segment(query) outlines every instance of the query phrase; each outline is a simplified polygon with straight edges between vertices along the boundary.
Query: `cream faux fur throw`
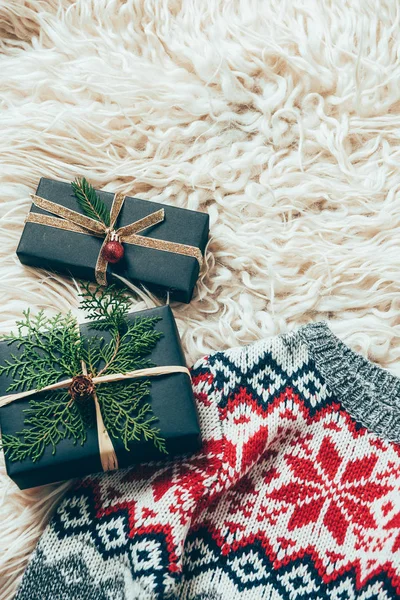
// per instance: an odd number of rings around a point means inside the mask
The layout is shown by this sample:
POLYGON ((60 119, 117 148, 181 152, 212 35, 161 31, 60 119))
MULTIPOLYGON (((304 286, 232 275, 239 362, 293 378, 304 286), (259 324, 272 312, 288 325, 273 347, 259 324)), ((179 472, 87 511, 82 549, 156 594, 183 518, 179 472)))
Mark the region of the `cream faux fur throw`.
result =
MULTIPOLYGON (((212 237, 208 248, 207 267, 191 304, 173 306, 190 363, 209 351, 245 343, 284 331, 311 320, 331 318, 333 330, 353 348, 400 375, 400 70, 399 3, 392 0, 87 0, 0 0, 0 88, 1 332, 8 332, 24 308, 64 311, 78 307, 75 281, 21 266, 14 253, 39 176, 69 180, 84 174, 95 186, 202 211, 210 214, 212 237)), ((21 493, 0 468, 0 600, 11 600, 31 550, 67 484, 21 493)), ((153 302, 143 294, 133 299, 138 310, 153 302)))

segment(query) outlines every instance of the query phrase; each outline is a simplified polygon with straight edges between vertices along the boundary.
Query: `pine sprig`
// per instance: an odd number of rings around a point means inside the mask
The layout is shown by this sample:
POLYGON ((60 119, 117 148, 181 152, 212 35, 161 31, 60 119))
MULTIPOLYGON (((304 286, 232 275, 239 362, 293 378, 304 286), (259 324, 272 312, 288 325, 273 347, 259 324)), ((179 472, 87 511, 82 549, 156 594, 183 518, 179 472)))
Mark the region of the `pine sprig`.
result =
POLYGON ((78 203, 81 209, 86 216, 101 222, 108 227, 110 226, 110 211, 103 201, 100 198, 91 184, 83 177, 75 179, 71 184, 78 203))
MULTIPOLYGON (((82 283, 81 306, 88 316, 90 328, 106 332, 110 340, 92 334, 88 339, 80 335, 78 324, 70 313, 49 318, 41 311, 34 317, 27 310, 22 320, 17 323, 17 332, 2 337, 10 344, 14 344, 17 350, 0 368, 0 374, 14 379, 7 391, 39 389, 60 380, 82 374, 82 360, 91 376, 126 372, 154 366, 148 357, 163 334, 154 329, 159 318, 138 318, 133 321, 127 319, 130 302, 126 294, 114 286, 102 289, 82 283)), ((13 435, 3 435, 2 445, 10 460, 39 460, 49 445, 55 453, 57 444, 63 439, 70 438, 74 443, 86 441, 86 429, 95 423, 94 405, 81 405, 72 400, 68 390, 64 389, 56 392, 43 393, 30 399, 24 422, 24 430, 13 435)), ((151 380, 141 378, 140 380, 99 384, 96 389, 105 425, 111 436, 122 440, 125 448, 129 450, 129 444, 140 440, 151 441, 160 452, 167 452, 165 442, 155 424, 157 420, 147 399, 150 395, 151 380)))

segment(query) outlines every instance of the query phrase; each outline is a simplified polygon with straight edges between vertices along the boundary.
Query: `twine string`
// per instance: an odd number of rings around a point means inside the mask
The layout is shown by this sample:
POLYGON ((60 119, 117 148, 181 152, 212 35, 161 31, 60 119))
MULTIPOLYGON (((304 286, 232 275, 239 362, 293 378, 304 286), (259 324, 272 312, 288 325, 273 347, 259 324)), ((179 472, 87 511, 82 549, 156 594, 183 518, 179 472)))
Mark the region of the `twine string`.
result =
MULTIPOLYGON (((189 369, 183 366, 176 365, 174 366, 163 366, 151 367, 123 373, 96 376, 91 378, 94 385, 144 377, 154 377, 179 373, 183 373, 191 377, 189 369)), ((106 471, 113 470, 118 468, 118 462, 114 447, 103 420, 96 391, 95 389, 92 395, 95 403, 98 438, 100 458, 103 470, 106 471)), ((69 387, 73 381, 73 378, 67 378, 39 389, 27 390, 21 392, 0 397, 0 408, 10 404, 18 400, 30 397, 35 394, 48 391, 52 391, 69 387)), ((86 364, 82 361, 82 375, 88 375, 86 364)))

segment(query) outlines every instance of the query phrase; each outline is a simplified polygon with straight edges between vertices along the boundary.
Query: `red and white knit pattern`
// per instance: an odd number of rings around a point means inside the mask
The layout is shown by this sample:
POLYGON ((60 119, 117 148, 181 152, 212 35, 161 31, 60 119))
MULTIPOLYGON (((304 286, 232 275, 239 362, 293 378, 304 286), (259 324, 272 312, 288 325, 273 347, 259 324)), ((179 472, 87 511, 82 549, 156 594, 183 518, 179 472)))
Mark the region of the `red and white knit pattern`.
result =
POLYGON ((53 598, 109 600, 139 598, 294 600, 387 600, 397 598, 400 591, 400 445, 379 437, 345 411, 346 399, 338 396, 323 376, 305 335, 297 333, 206 357, 194 365, 193 379, 204 440, 204 448, 193 457, 166 464, 155 464, 86 479, 64 498, 35 552, 18 595, 18 600, 53 598))

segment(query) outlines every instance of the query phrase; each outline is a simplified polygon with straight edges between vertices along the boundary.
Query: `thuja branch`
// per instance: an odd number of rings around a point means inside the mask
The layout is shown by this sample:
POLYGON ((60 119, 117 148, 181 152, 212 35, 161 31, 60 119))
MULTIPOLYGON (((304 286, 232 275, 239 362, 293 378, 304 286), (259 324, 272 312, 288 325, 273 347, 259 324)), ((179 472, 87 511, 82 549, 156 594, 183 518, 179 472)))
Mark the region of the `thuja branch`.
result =
MULTIPOLYGON (((95 416, 93 400, 94 387, 89 378, 82 373, 82 360, 89 375, 93 377, 105 374, 123 373, 152 366, 149 356, 162 334, 155 329, 158 318, 139 318, 132 320, 127 318, 130 302, 125 293, 113 286, 103 289, 82 283, 82 307, 89 316, 89 328, 102 332, 110 338, 107 342, 95 333, 87 337, 80 334, 78 324, 71 314, 48 317, 42 311, 33 317, 28 311, 24 313, 24 319, 17 323, 17 332, 4 337, 7 343, 15 346, 16 350, 0 369, 0 374, 14 379, 6 391, 13 392, 23 390, 40 389, 64 379, 72 378, 73 382, 68 389, 55 392, 48 392, 29 398, 29 408, 25 410, 24 429, 14 435, 3 435, 2 446, 11 460, 39 460, 49 445, 54 453, 57 445, 62 439, 70 438, 75 442, 85 443, 87 428, 95 425, 95 416)), ((98 385, 97 393, 106 427, 112 437, 121 439, 128 450, 131 442, 142 440, 151 441, 160 452, 166 452, 165 442, 155 424, 157 420, 148 401, 151 387, 150 379, 139 381, 98 385)))
POLYGON ((114 346, 114 351, 111 357, 107 363, 98 372, 98 376, 99 376, 106 372, 107 370, 112 364, 116 358, 120 347, 121 339, 119 331, 117 331, 115 335, 115 339, 113 340, 114 346))
POLYGON ((126 384, 120 383, 113 385, 112 394, 108 384, 99 386, 97 393, 107 431, 114 437, 122 440, 126 449, 129 450, 129 443, 143 439, 147 441, 152 441, 159 451, 166 453, 165 440, 161 437, 159 429, 153 426, 157 419, 153 414, 150 404, 142 401, 150 395, 150 383, 147 379, 126 384))
POLYGON ((1 440, 6 454, 10 460, 22 460, 29 458, 35 462, 42 456, 47 446, 51 446, 54 455, 57 445, 61 439, 72 438, 74 444, 79 441, 82 445, 86 439, 86 432, 82 418, 76 405, 68 403, 69 396, 66 391, 49 393, 43 397, 39 396, 36 400, 31 400, 29 407, 25 412, 25 425, 29 426, 14 435, 4 435, 1 440))
POLYGON ((14 345, 17 352, 11 354, 10 358, 0 367, 0 375, 10 376, 14 379, 6 391, 10 392, 26 389, 40 389, 65 377, 72 377, 80 371, 82 354, 82 345, 76 325, 76 321, 70 313, 63 315, 59 314, 51 318, 45 316, 42 310, 33 318, 29 310, 24 312, 24 318, 17 323, 17 331, 2 337, 10 345, 14 345))

